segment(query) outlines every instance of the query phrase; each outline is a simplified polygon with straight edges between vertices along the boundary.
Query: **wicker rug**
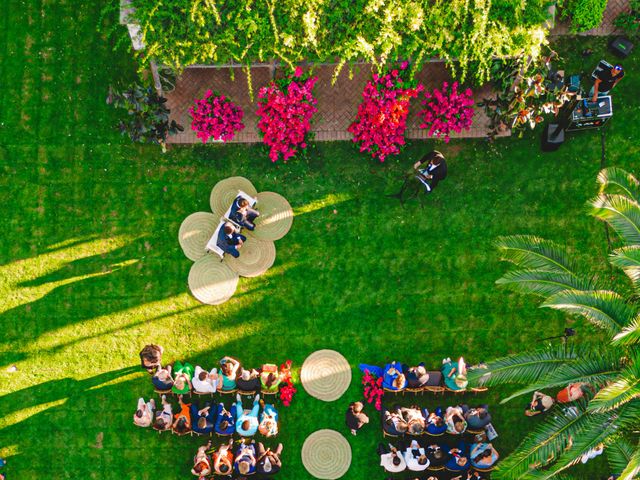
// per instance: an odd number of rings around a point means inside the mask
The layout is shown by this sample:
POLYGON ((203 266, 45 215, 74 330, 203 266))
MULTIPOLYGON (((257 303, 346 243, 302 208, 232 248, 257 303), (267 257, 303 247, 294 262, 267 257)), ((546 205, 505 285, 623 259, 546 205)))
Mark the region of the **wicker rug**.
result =
POLYGON ((225 255, 224 262, 239 275, 245 277, 256 277, 266 272, 274 263, 276 256, 275 244, 270 241, 263 241, 252 238, 248 238, 239 250, 240 255, 237 259, 230 255, 225 255))
POLYGON ((213 234, 219 222, 218 217, 211 213, 203 212, 197 212, 188 216, 182 223, 179 230, 179 242, 186 257, 194 261, 204 257, 206 253, 205 248, 207 243, 213 234))
POLYGON ((223 303, 230 299, 235 292, 239 278, 237 273, 232 270, 216 256, 208 255, 196 261, 193 265, 189 273, 188 281, 189 287, 194 297, 201 302, 210 305, 215 305, 223 303))
POLYGON ((287 200, 279 194, 272 192, 261 192, 257 194, 258 202, 256 208, 260 212, 260 216, 255 220, 256 228, 253 232, 249 232, 248 235, 263 240, 275 241, 280 239, 286 235, 292 226, 294 214, 293 210, 287 200))
POLYGON ((309 395, 321 400, 329 402, 334 401, 341 397, 348 388, 351 381, 351 368, 345 357, 338 352, 331 350, 318 350, 307 357, 301 368, 300 377, 302 385, 309 395))
POLYGON ((239 190, 244 192, 253 197, 257 197, 257 191, 251 182, 247 179, 243 177, 229 177, 218 182, 213 188, 210 197, 210 205, 214 214, 221 218, 225 214, 237 196, 239 190))
POLYGON ((339 433, 333 430, 324 429, 312 433, 305 441, 302 448, 301 455, 303 464, 309 473, 318 479, 333 480, 341 478, 348 470, 350 466, 352 455, 351 448, 347 440, 339 433))

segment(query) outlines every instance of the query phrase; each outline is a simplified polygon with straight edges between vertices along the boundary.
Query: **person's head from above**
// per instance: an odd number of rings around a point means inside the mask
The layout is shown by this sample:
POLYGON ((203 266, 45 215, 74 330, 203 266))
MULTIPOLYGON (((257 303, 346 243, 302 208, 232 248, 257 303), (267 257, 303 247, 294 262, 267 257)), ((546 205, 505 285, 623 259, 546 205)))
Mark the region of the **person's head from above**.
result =
POLYGON ((208 375, 206 371, 201 371, 198 376, 198 379, 201 381, 205 381, 207 379, 208 375))
MULTIPOLYGON (((224 230, 225 234, 229 235, 235 232, 235 230, 234 226, 230 222, 226 222, 224 225, 224 230)), ((223 366, 224 368, 224 365, 223 366)))
POLYGON ((232 366, 228 361, 221 366, 221 370, 223 375, 228 376, 232 374, 233 370, 232 366))
POLYGON ((220 423, 220 429, 223 431, 227 430, 227 429, 229 426, 229 422, 226 420, 222 420, 220 423))
POLYGON ((268 389, 270 387, 275 383, 276 379, 276 375, 272 372, 268 374, 266 378, 265 384, 268 389))
POLYGON ((415 421, 417 422, 412 422, 409 428, 409 432, 410 434, 419 435, 424 431, 424 426, 420 423, 422 422, 415 421))
POLYGON ((263 468, 264 472, 268 473, 271 472, 272 468, 271 462, 269 458, 269 456, 266 456, 264 461, 263 468))
POLYGON ((241 378, 245 381, 249 381, 251 378, 251 373, 249 370, 243 369, 242 370, 241 378))
POLYGON ((401 464, 401 460, 397 454, 395 453, 393 453, 392 456, 392 461, 393 465, 398 466, 401 464))
POLYGON ((418 464, 420 465, 424 465, 427 463, 427 459, 426 455, 423 454, 418 457, 418 464))
POLYGON ((406 422, 402 421, 403 422, 398 422, 396 426, 396 430, 400 433, 406 433, 408 429, 408 426, 406 422))
POLYGON ((352 411, 357 414, 358 413, 362 412, 362 411, 364 407, 363 403, 358 401, 359 402, 353 402, 351 405, 352 411))
POLYGON ((483 408, 479 408, 477 411, 477 413, 480 419, 484 419, 486 418, 488 414, 487 410, 483 408))
POLYGON ((249 205, 249 203, 245 198, 241 198, 238 203, 239 206, 241 210, 245 210, 249 205))
POLYGON ((138 418, 142 418, 143 414, 143 411, 140 409, 138 409, 135 414, 136 417, 138 418))
POLYGON ((156 377, 162 380, 165 380, 169 378, 170 376, 169 372, 167 369, 159 368, 156 373, 156 377))
POLYGON ((464 422, 460 421, 458 421, 454 423, 454 430, 459 433, 460 433, 464 432, 465 428, 464 422))
POLYGON ((238 464, 238 470, 240 474, 248 474, 250 470, 250 466, 249 461, 245 460, 241 460, 238 464))
POLYGON ((405 383, 405 378, 404 374, 400 374, 394 379, 393 383, 393 387, 397 389, 400 389, 404 387, 405 383))
POLYGON ((433 165, 439 165, 444 159, 444 158, 443 154, 437 151, 434 151, 429 154, 430 156, 430 160, 433 165))
POLYGON ((433 476, 431 476, 426 479, 428 480, 438 480, 438 478, 433 476))
POLYGON ((155 427, 158 429, 164 429, 166 425, 166 423, 163 418, 158 418, 155 423, 155 427))
POLYGON ((207 468, 207 463, 200 461, 195 465, 193 470, 197 473, 199 474, 206 470, 207 468))
POLYGON ((621 64, 617 64, 612 67, 611 72, 612 76, 616 76, 623 72, 623 67, 621 64))
POLYGON ((467 463, 467 458, 463 456, 459 456, 456 460, 457 465, 460 466, 465 466, 467 463))
POLYGON ((244 420, 242 423, 241 428, 246 431, 248 431, 251 425, 250 421, 248 420, 244 420))
POLYGON ((439 460, 443 458, 444 454, 444 452, 439 448, 435 450, 434 449, 433 455, 436 460, 439 460))
POLYGON ((427 375, 427 372, 425 367, 423 366, 417 366, 415 370, 415 371, 419 378, 420 377, 427 375))
POLYGON ((179 431, 185 431, 187 428, 187 419, 184 417, 180 417, 177 423, 176 428, 179 431))
POLYGON ((206 418, 203 416, 198 419, 198 426, 201 430, 202 429, 206 428, 207 424, 206 418))
POLYGON ((221 462, 218 467, 218 469, 221 473, 225 474, 225 473, 229 472, 230 468, 229 465, 223 462, 221 462))

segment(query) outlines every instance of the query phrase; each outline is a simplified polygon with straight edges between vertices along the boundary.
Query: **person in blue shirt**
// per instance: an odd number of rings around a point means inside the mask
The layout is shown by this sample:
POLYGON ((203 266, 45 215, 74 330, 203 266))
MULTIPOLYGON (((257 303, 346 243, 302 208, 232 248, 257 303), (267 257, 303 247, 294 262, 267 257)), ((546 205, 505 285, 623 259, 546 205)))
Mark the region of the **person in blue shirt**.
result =
POLYGON ((459 472, 465 471, 469 468, 468 447, 464 442, 460 442, 457 447, 449 449, 449 459, 445 464, 445 468, 450 471, 459 472))
POLYGON ((237 196, 233 203, 230 214, 229 219, 235 222, 242 227, 246 228, 252 232, 255 228, 254 220, 260 215, 258 211, 250 207, 249 202, 241 196, 237 196))
POLYGON ((423 414, 427 421, 426 433, 430 435, 437 436, 444 434, 447 430, 447 425, 443 418, 442 410, 441 407, 437 407, 434 412, 429 413, 425 407, 423 414))
POLYGON ((360 364, 359 369, 363 372, 367 371, 371 374, 377 377, 383 377, 383 387, 387 389, 399 391, 407 387, 407 381, 403 371, 402 363, 400 362, 394 361, 385 365, 384 369, 377 366, 365 364, 360 364))
POLYGON ((491 443, 478 443, 472 444, 471 448, 470 457, 471 463, 474 467, 484 469, 492 467, 497 462, 499 455, 491 443))
POLYGON ((231 406, 230 411, 227 411, 223 402, 218 405, 214 429, 217 434, 222 435, 232 435, 235 430, 236 405, 234 404, 231 406))
POLYGON ((272 404, 265 404, 263 408, 263 412, 260 416, 259 432, 266 437, 271 437, 277 435, 279 430, 278 423, 278 412, 272 404))
POLYGON ((245 411, 242 405, 241 396, 237 393, 236 400, 237 398, 236 407, 236 432, 242 436, 251 436, 255 435, 259 425, 258 417, 260 405, 260 394, 256 395, 254 400, 252 409, 249 411, 245 411))
POLYGON ((220 230, 218 235, 217 246, 222 249, 225 253, 229 254, 236 258, 238 258, 240 254, 238 250, 243 245, 246 240, 245 236, 241 234, 231 222, 226 222, 220 230))
POLYGON ((255 456, 256 452, 254 443, 247 444, 241 444, 237 450, 234 465, 235 472, 241 475, 249 475, 255 473, 256 469, 256 458, 255 456))
POLYGON ((200 409, 196 403, 192 403, 190 407, 192 423, 192 430, 199 434, 208 435, 213 431, 216 420, 214 416, 217 411, 217 407, 213 407, 207 402, 204 408, 200 409))

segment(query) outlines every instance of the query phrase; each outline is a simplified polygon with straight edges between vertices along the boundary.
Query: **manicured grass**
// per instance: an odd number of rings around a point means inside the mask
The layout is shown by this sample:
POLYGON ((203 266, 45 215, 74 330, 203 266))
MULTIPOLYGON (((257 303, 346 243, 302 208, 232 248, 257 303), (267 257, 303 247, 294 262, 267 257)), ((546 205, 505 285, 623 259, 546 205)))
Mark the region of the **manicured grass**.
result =
MULTIPOLYGON (((349 402, 361 396, 357 363, 380 363, 395 359, 437 367, 443 357, 464 355, 471 363, 533 347, 539 338, 559 333, 569 324, 578 329, 577 341, 587 341, 595 330, 555 312, 537 309, 537 300, 500 289, 493 284, 504 270, 491 243, 499 234, 534 233, 570 245, 588 269, 594 258, 604 259, 607 252, 603 227, 585 215, 584 202, 596 192, 595 177, 600 167, 600 138, 597 132, 574 134, 557 154, 540 154, 537 135, 499 141, 493 147, 479 140, 437 146, 447 154, 450 175, 421 208, 415 201, 403 207, 383 195, 399 187, 398 177, 414 161, 435 145, 431 142, 410 145, 400 157, 379 165, 366 159, 349 143, 319 143, 307 158, 273 166, 259 146, 176 147, 164 156, 157 147, 131 145, 115 133, 116 114, 104 102, 108 85, 134 76, 135 67, 126 51, 112 51, 113 42, 95 31, 102 6, 95 2, 11 0, 0 31, 0 214, 4 222, 0 254, 0 395, 0 456, 8 457, 10 478, 188 479, 191 458, 201 440, 159 435, 134 427, 131 420, 137 397, 153 393, 148 377, 137 366, 137 352, 149 341, 164 345, 167 360, 181 359, 211 367, 226 353, 251 366, 291 358, 296 368, 317 348, 333 348, 342 352, 354 367, 354 380, 346 396, 330 405, 312 399, 300 388, 292 406, 281 410, 284 467, 279 479, 308 478, 298 455, 305 436, 319 428, 335 428, 344 433, 343 412, 349 402), (241 280, 235 297, 220 307, 201 306, 187 293, 186 280, 191 262, 183 256, 177 241, 178 226, 190 212, 207 210, 210 190, 218 180, 233 175, 247 176, 260 191, 277 191, 289 199, 297 214, 291 233, 277 243, 278 259, 265 276, 241 280)), ((629 60, 625 79, 616 92, 615 118, 606 131, 607 164, 637 168, 639 117, 633 93, 638 91, 635 60, 629 60)), ((490 402, 499 436, 495 448, 507 455, 533 423, 522 416, 522 401, 499 406, 499 390, 465 401, 490 402)), ((374 448, 381 439, 374 410, 368 409, 373 424, 356 438, 349 436, 355 458, 346 479, 382 478, 374 448)), ((604 42, 582 39, 560 47, 570 53, 587 45, 602 52, 604 42)), ((440 404, 455 403, 460 398, 444 398, 440 404)), ((432 407, 436 402, 426 397, 421 402, 432 407)))

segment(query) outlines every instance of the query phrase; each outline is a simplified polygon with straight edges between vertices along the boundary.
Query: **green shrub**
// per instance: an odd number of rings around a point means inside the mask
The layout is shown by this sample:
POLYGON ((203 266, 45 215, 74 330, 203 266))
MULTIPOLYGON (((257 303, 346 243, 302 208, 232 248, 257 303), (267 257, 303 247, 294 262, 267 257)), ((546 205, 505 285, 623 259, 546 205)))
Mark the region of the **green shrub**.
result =
POLYGON ((607 4, 607 0, 568 0, 562 14, 563 17, 570 17, 571 21, 571 28, 572 32, 583 32, 597 27, 601 24, 607 4))

